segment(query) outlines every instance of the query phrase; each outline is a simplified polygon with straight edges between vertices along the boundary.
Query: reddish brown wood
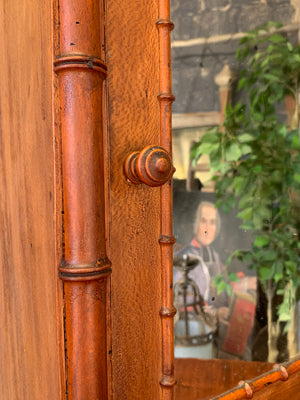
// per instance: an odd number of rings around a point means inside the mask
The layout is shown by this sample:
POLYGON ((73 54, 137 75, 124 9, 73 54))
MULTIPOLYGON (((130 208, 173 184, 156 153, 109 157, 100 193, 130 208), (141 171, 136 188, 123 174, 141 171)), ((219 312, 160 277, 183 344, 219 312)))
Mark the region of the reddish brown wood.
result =
POLYGON ((175 388, 175 398, 179 400, 207 400, 228 390, 235 386, 242 380, 252 379, 259 375, 267 372, 272 368, 272 364, 261 362, 249 362, 237 360, 230 360, 212 359, 208 360, 192 359, 175 359, 175 371, 178 382, 175 388))
POLYGON ((298 397, 299 393, 300 385, 299 379, 300 375, 300 359, 298 358, 281 365, 275 365, 273 369, 264 374, 247 381, 240 382, 239 386, 223 394, 216 397, 215 400, 242 400, 251 398, 258 399, 274 399, 287 400, 298 397), (294 375, 292 379, 289 378, 294 375))
POLYGON ((268 385, 264 390, 254 393, 253 399, 258 400, 285 400, 298 399, 299 396, 300 386, 299 382, 300 378, 300 373, 298 372, 289 377, 289 381, 278 381, 271 385, 268 385))
POLYGON ((60 30, 58 6, 60 0, 54 0, 52 5, 53 25, 52 48, 52 73, 53 85, 52 89, 53 109, 52 117, 53 129, 53 146, 55 159, 54 160, 55 189, 54 193, 55 205, 54 215, 55 213, 54 223, 56 242, 56 260, 55 258, 57 290, 56 296, 57 300, 57 312, 56 316, 57 326, 57 334, 59 346, 59 369, 61 377, 61 399, 65 400, 67 396, 66 389, 66 368, 65 345, 64 297, 63 282, 59 277, 59 267, 63 258, 64 250, 63 215, 62 159, 61 136, 60 90, 59 78, 53 69, 53 63, 55 58, 59 53, 59 38, 60 30))
POLYGON ((0 221, 1 225, 0 258, 0 398, 4 400, 19 400, 64 399, 64 368, 59 354, 63 354, 61 331, 59 324, 59 342, 57 338, 57 320, 61 315, 56 306, 56 294, 58 281, 60 291, 62 285, 58 278, 58 258, 61 253, 59 247, 61 227, 58 217, 57 228, 54 222, 60 195, 56 187, 56 177, 54 173, 53 130, 53 109, 55 105, 52 95, 53 76, 52 59, 52 1, 48 0, 42 2, 23 0, 21 8, 19 0, 12 0, 1 3, 0 12, 0 169, 0 221))
POLYGON ((60 76, 63 190, 64 208, 64 238, 65 246, 64 259, 60 269, 60 276, 64 283, 66 345, 67 365, 67 390, 69 399, 88 400, 106 399, 108 394, 107 384, 106 307, 106 297, 107 277, 110 272, 110 264, 106 256, 103 145, 103 121, 102 108, 103 84, 106 74, 106 67, 101 57, 102 53, 103 31, 104 16, 98 0, 88 2, 63 0, 60 3, 60 52, 55 61, 55 70, 60 76))
POLYGON ((160 189, 141 185, 134 185, 126 180, 123 170, 124 161, 130 152, 141 149, 150 144, 160 144, 160 124, 159 103, 156 98, 159 91, 159 44, 156 24, 158 13, 158 0, 149 1, 133 0, 129 1, 115 0, 106 3, 106 24, 109 108, 109 134, 110 148, 109 161, 110 165, 109 182, 109 211, 110 233, 109 256, 112 262, 111 318, 112 326, 112 381, 113 399, 122 400, 157 400, 161 398, 161 388, 159 383, 161 374, 161 322, 159 312, 161 305, 161 257, 158 239, 160 235, 160 189))
MULTIPOLYGON (((174 327, 173 320, 176 310, 173 305, 173 245, 175 242, 172 229, 172 210, 173 206, 172 197, 172 184, 171 179, 161 187, 161 234, 159 239, 161 250, 162 275, 161 298, 161 308, 160 312, 162 328, 162 373, 160 381, 162 389, 162 398, 165 400, 172 400, 174 397, 174 386, 176 382, 174 375, 174 327)), ((171 156, 172 152, 172 130, 171 121, 172 103, 175 99, 171 90, 171 60, 170 33, 174 26, 170 19, 170 7, 169 0, 159 0, 159 18, 156 24, 158 28, 160 48, 160 91, 158 95, 158 99, 160 103, 160 144, 171 156)))
MULTIPOLYGON (((110 264, 106 257, 105 244, 104 191, 102 139, 102 88, 106 70, 103 60, 103 2, 93 1, 86 2, 62 0, 60 4, 60 21, 56 20, 58 7, 55 1, 55 26, 59 26, 60 40, 54 39, 55 68, 60 77, 60 91, 57 87, 57 76, 53 76, 52 57, 52 3, 25 1, 21 10, 17 0, 3 2, 0 14, 0 44, 2 57, 0 61, 1 86, 0 90, 1 176, 0 212, 2 232, 0 244, 0 342, 2 367, 0 377, 0 399, 18 400, 63 399, 67 388, 69 399, 108 399, 111 395, 118 400, 144 400, 169 399, 173 398, 173 346, 172 263, 171 186, 169 181, 161 189, 130 185, 123 177, 122 165, 128 152, 159 141, 161 128, 162 137, 161 146, 171 153, 170 118, 172 97, 169 64, 169 31, 171 27, 167 2, 149 1, 132 0, 108 2, 107 24, 109 35, 107 50, 109 61, 109 85, 110 135, 104 138, 107 148, 111 143, 110 161, 110 209, 106 223, 111 229, 110 252, 114 267, 112 282, 112 336, 108 338, 106 282, 110 273, 110 264), (65 293, 67 377, 64 373, 62 341, 62 285, 65 293), (113 365, 112 391, 107 386, 107 349, 113 365), (158 63, 159 45, 155 22, 159 12, 160 64, 158 63), (63 254, 65 259, 59 270, 63 282, 58 280, 58 262, 63 254), (55 123, 55 155, 53 151, 53 114, 55 123), (160 81, 160 121, 157 96, 160 81), (64 229, 65 251, 62 245, 63 223, 64 229), (61 114, 57 101, 60 96, 61 114), (158 225, 162 214, 161 231, 158 225), (67 387, 61 385, 67 378, 67 387)), ((299 389, 299 360, 278 367, 267 374, 255 379, 245 373, 246 381, 227 395, 243 398, 287 400, 298 397, 299 389)), ((218 371, 220 380, 228 382, 235 376, 231 361, 209 361, 200 370, 184 368, 185 382, 178 371, 180 391, 198 382, 202 385, 198 399, 204 397, 203 384, 209 384, 210 395, 218 371)), ((240 380, 240 366, 246 372, 252 364, 238 362, 240 380)), ((253 376, 261 372, 256 365, 253 376)))

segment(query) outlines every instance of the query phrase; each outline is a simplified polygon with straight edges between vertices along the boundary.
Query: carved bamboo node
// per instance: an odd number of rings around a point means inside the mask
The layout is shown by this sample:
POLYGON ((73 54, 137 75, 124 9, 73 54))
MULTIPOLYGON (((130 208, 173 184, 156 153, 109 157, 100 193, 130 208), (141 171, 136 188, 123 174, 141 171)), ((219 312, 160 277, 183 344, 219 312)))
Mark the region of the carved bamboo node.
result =
POLYGON ((284 381, 285 381, 289 379, 289 374, 287 370, 284 366, 279 364, 275 364, 274 367, 274 368, 281 372, 282 377, 281 380, 284 381))
POLYGON ((160 381, 160 385, 164 387, 169 388, 167 387, 172 388, 177 382, 177 381, 174 377, 164 376, 163 376, 160 381))
POLYGON ((159 312, 159 313, 161 317, 169 317, 169 318, 174 316, 175 315, 177 311, 175 307, 171 307, 173 308, 161 308, 159 312))
POLYGON ((253 397, 253 393, 254 393, 253 389, 249 383, 245 381, 241 381, 240 380, 239 385, 243 387, 245 391, 245 398, 248 399, 252 399, 253 397))
POLYGON ((161 235, 159 239, 159 243, 169 245, 173 245, 176 241, 175 237, 173 235, 169 236, 165 235, 161 235))
POLYGON ((60 70, 69 69, 79 68, 97 72, 99 72, 105 76, 107 75, 107 67, 101 59, 84 55, 64 55, 66 56, 61 56, 57 58, 54 62, 54 68, 55 72, 59 72, 60 70))
POLYGON ((96 261, 98 263, 84 265, 80 264, 76 265, 62 265, 59 269, 59 277, 64 281, 87 281, 98 280, 107 277, 111 272, 111 262, 107 258, 96 261))
POLYGON ((171 93, 159 93, 157 97, 159 101, 167 101, 171 102, 175 101, 175 96, 171 93))
POLYGON ((162 186, 164 184, 169 180, 175 171, 175 168, 173 167, 171 158, 167 151, 161 147, 157 146, 148 146, 139 152, 137 151, 129 154, 124 163, 124 174, 128 180, 135 184, 139 184, 143 183, 149 186, 154 187, 162 186))
POLYGON ((249 383, 245 382, 244 387, 246 395, 246 398, 251 399, 252 399, 253 395, 253 390, 249 383))
POLYGON ((174 28, 174 24, 171 20, 167 19, 159 19, 156 23, 157 27, 159 28, 163 27, 167 27, 169 31, 172 31, 174 28))

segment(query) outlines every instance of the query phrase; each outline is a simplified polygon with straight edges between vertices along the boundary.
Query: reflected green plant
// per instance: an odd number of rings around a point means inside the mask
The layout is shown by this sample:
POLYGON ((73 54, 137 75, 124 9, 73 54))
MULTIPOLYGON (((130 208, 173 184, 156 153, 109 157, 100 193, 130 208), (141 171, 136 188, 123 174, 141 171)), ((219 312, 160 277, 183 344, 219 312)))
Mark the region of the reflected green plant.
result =
MULTIPOLYGON (((300 46, 294 46, 280 30, 281 24, 269 23, 264 26, 250 32, 241 40, 236 57, 242 69, 238 83, 238 89, 246 101, 227 107, 225 121, 221 127, 215 127, 207 131, 192 148, 191 156, 195 164, 204 153, 209 156, 217 200, 217 206, 227 212, 235 206, 239 209, 238 216, 242 221, 241 229, 252 231, 253 239, 251 250, 237 249, 227 260, 228 266, 235 257, 255 271, 268 300, 269 361, 276 361, 273 349, 279 330, 279 323, 285 324, 285 331, 295 332, 295 306, 298 296, 300 281, 299 250, 300 215, 299 211, 300 191, 300 160, 298 103, 300 79, 300 46), (278 110, 283 109, 286 96, 291 96, 295 101, 295 113, 290 127, 283 123, 278 110), (277 310, 278 318, 275 323, 272 318, 272 300, 276 293, 282 297, 282 301, 277 310)), ((218 276, 215 281, 218 291, 229 290, 228 282, 218 276)), ((296 351, 290 348, 290 356, 296 351)))

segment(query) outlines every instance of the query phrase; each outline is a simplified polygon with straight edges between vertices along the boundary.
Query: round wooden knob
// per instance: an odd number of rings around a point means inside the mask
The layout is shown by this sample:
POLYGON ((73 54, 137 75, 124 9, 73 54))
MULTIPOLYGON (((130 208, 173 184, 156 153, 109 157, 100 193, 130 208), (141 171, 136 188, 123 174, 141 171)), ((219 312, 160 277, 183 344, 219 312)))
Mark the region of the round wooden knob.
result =
POLYGON ((161 186, 169 180, 175 171, 170 156, 166 150, 158 146, 147 146, 142 151, 131 153, 126 159, 124 165, 124 171, 125 175, 131 182, 136 184, 145 183, 146 185, 154 187, 161 186))

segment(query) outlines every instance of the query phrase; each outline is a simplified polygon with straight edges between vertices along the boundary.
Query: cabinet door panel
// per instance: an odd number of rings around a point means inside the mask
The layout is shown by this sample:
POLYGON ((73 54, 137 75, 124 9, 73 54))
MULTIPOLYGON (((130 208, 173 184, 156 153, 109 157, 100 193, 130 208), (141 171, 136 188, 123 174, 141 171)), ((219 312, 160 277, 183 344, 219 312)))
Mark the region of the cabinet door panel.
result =
POLYGON ((52 122, 52 1, 39 2, 30 0, 23 1, 21 8, 19 0, 1 1, 0 16, 0 170, 0 219, 1 223, 0 260, 0 391, 2 399, 17 400, 59 399, 61 394, 59 373, 63 368, 63 361, 59 360, 57 338, 56 296, 57 288, 56 235, 54 225, 55 203, 55 185, 52 122))
POLYGON ((158 1, 136 1, 130 2, 116 1, 107 3, 106 12, 106 34, 107 46, 109 126, 109 165, 109 203, 110 257, 112 264, 111 289, 112 351, 112 379, 113 399, 159 399, 161 390, 159 384, 161 372, 161 324, 159 312, 161 304, 161 264, 159 243, 160 227, 160 188, 152 188, 145 185, 134 185, 126 181, 123 171, 123 163, 128 154, 151 144, 159 144, 160 136, 159 105, 157 98, 159 90, 159 63, 158 32, 155 24, 158 16, 158 1))

